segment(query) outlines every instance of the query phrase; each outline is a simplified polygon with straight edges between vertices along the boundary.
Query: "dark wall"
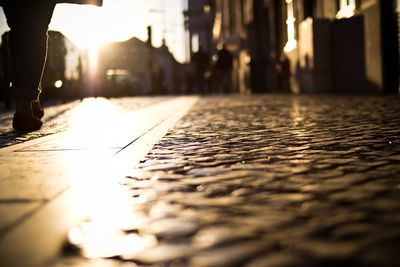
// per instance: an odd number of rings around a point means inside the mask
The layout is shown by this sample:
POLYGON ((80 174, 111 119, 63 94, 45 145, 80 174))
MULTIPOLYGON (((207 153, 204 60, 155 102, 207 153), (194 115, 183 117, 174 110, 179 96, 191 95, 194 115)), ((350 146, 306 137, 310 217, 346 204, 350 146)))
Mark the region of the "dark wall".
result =
POLYGON ((303 10, 304 14, 303 15, 304 19, 308 18, 309 17, 314 17, 314 9, 316 2, 315 4, 315 0, 303 0, 303 4, 304 6, 303 10))
POLYGON ((334 21, 333 26, 333 57, 334 91, 343 93, 350 92, 365 92, 369 87, 367 84, 365 71, 366 67, 365 58, 365 53, 364 18, 361 16, 356 16, 348 19, 342 19, 334 21))
POLYGON ((381 18, 382 32, 381 30, 382 38, 383 80, 384 82, 383 84, 384 92, 390 93, 394 92, 398 92, 399 84, 399 49, 398 30, 396 6, 396 0, 381 0, 381 18))
POLYGON ((263 0, 254 0, 253 4, 254 12, 254 20, 250 26, 251 37, 250 46, 251 58, 252 58, 250 67, 251 69, 251 76, 250 85, 253 93, 263 93, 277 90, 277 81, 275 67, 275 60, 276 56, 273 52, 275 48, 276 44, 273 32, 276 28, 275 25, 274 18, 270 16, 271 12, 274 8, 272 4, 265 6, 263 0))

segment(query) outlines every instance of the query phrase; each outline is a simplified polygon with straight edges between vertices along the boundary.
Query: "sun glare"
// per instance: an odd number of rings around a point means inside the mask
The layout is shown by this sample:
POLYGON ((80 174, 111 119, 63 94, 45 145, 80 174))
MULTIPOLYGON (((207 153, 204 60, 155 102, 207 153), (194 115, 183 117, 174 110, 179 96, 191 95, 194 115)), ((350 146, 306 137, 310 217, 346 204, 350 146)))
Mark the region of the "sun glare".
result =
POLYGON ((57 5, 50 28, 62 31, 65 35, 82 48, 86 49, 90 49, 92 54, 103 45, 109 42, 119 41, 123 41, 131 37, 141 31, 145 32, 146 28, 143 24, 145 14, 138 9, 138 4, 131 0, 109 0, 104 2, 104 6, 100 7, 62 4, 57 5), (139 30, 137 27, 144 28, 139 30))
MULTIPOLYGON (((111 42, 124 41, 130 38, 136 37, 142 40, 147 40, 147 26, 151 25, 155 29, 153 32, 153 41, 155 46, 161 45, 163 35, 162 30, 164 27, 159 14, 151 14, 150 10, 157 8, 161 1, 133 0, 104 0, 103 6, 99 7, 89 5, 57 4, 51 24, 49 26, 50 29, 62 32, 66 37, 83 50, 88 50, 93 56, 99 48, 105 44, 111 42)), ((183 26, 183 17, 174 15, 182 13, 180 4, 176 4, 179 0, 169 1, 165 12, 170 15, 167 23, 182 24, 182 28, 173 30, 167 33, 167 43, 179 61, 184 61, 185 55, 185 36, 183 26)))
POLYGON ((79 5, 61 4, 57 5, 50 25, 50 29, 61 31, 70 40, 83 50, 87 50, 89 74, 91 79, 95 79, 97 70, 98 53, 101 47, 110 42, 124 41, 134 36, 138 36, 138 32, 142 31, 146 33, 146 13, 142 11, 148 7, 146 5, 142 6, 136 1, 128 0, 104 0, 103 6, 99 7, 87 5, 79 5))

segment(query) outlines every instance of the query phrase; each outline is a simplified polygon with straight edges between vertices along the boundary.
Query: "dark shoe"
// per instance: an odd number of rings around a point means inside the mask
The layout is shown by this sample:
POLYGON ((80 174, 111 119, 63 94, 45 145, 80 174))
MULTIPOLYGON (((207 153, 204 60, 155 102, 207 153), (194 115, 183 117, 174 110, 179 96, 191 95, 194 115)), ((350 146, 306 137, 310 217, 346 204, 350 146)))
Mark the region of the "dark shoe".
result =
POLYGON ((44 110, 41 107, 39 102, 33 102, 32 105, 32 113, 33 117, 38 118, 36 119, 40 119, 43 118, 44 114, 44 110))
POLYGON ((13 119, 13 128, 18 131, 35 131, 40 129, 42 125, 43 124, 41 120, 27 114, 23 113, 15 113, 13 119))

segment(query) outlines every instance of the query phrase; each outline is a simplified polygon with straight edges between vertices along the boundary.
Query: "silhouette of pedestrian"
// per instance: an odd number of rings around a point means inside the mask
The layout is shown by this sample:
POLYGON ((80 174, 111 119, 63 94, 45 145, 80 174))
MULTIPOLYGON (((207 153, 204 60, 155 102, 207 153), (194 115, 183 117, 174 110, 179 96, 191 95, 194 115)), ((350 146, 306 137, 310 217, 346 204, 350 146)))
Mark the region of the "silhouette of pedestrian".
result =
POLYGON ((286 92, 290 92, 291 90, 290 79, 291 81, 291 70, 290 61, 286 54, 282 54, 280 59, 279 62, 276 67, 280 77, 281 86, 282 91, 286 92))
POLYGON ((226 93, 230 92, 232 89, 232 77, 233 61, 233 57, 231 53, 226 49, 226 45, 224 44, 222 49, 218 51, 217 56, 217 60, 214 67, 216 72, 216 77, 218 86, 218 90, 221 92, 226 93))
POLYGON ((210 56, 204 51, 202 46, 199 46, 199 50, 195 53, 193 54, 192 61, 194 65, 194 74, 195 90, 200 93, 206 94, 208 92, 207 88, 206 77, 206 73, 209 69, 210 65, 210 56))
POLYGON ((3 9, 10 29, 9 44, 10 50, 11 76, 12 88, 16 106, 16 110, 13 120, 13 127, 15 130, 28 131, 34 131, 40 129, 42 125, 41 117, 45 114, 41 108, 39 98, 41 91, 41 81, 45 64, 47 52, 47 34, 48 28, 56 3, 68 3, 101 5, 103 0, 43 0, 39 1, 25 0, 0 0, 0 5, 3 9))

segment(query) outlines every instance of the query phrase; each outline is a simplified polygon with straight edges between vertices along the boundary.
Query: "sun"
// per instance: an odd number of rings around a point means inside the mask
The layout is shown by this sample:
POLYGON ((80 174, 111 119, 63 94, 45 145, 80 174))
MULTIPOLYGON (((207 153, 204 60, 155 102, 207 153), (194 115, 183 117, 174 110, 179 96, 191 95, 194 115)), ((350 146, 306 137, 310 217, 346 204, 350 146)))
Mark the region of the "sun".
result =
POLYGON ((97 50, 106 43, 117 41, 124 41, 141 32, 145 32, 145 26, 146 16, 145 12, 141 12, 140 7, 136 1, 128 0, 106 0, 102 7, 98 7, 86 5, 80 5, 60 4, 56 6, 50 28, 63 32, 69 39, 82 48, 89 49, 93 51, 97 50))

